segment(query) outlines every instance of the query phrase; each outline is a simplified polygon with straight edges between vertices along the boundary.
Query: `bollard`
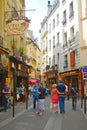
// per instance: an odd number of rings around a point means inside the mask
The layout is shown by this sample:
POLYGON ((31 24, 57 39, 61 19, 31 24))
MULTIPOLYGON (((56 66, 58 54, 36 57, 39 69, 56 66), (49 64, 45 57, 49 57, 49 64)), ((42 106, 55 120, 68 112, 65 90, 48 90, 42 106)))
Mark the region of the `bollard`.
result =
POLYGON ((86 96, 84 96, 84 113, 86 113, 86 96))
POLYGON ((83 108, 83 98, 81 96, 81 108, 83 108))

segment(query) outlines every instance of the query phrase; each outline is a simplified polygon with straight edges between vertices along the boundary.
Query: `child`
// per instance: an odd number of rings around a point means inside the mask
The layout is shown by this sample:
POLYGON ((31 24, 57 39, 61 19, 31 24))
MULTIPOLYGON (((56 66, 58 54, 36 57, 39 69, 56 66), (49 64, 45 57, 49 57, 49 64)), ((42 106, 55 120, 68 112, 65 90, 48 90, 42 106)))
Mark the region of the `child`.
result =
POLYGON ((53 84, 52 87, 51 94, 51 98, 52 106, 54 113, 58 113, 58 95, 56 87, 56 84, 53 84))

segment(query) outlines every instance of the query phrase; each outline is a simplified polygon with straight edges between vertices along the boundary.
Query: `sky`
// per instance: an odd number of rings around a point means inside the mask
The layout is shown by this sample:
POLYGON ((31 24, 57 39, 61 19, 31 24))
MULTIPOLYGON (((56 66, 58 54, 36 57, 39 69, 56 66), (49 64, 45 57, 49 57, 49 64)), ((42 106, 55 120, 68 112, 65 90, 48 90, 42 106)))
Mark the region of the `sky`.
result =
MULTIPOLYGON (((29 29, 33 31, 34 37, 37 37, 37 39, 39 34, 39 30, 41 26, 42 25, 40 25, 42 21, 47 14, 47 8, 48 0, 25 0, 26 3, 25 4, 26 9, 25 7, 26 10, 30 10, 34 9, 36 11, 26 11, 25 13, 27 18, 28 17, 31 21, 31 22, 29 26, 29 29)), ((51 3, 55 0, 50 0, 50 4, 51 3)))

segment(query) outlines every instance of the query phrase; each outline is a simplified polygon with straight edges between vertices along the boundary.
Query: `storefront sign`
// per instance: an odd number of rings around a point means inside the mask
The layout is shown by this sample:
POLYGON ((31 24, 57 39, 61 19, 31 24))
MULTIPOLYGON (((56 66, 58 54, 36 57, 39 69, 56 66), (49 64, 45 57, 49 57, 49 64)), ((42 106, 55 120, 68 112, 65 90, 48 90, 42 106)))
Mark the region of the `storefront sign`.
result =
POLYGON ((87 79, 87 73, 83 73, 83 79, 87 79))
POLYGON ((6 21, 7 28, 11 34, 23 34, 27 29, 29 25, 30 21, 27 17, 23 17, 21 16, 19 17, 11 18, 6 21))
POLYGON ((83 68, 82 71, 83 75, 83 79, 87 79, 87 68, 83 68))
POLYGON ((71 52, 70 55, 70 68, 74 68, 75 64, 75 56, 74 52, 71 52))
POLYGON ((52 78, 55 77, 55 73, 51 74, 48 74, 48 78, 52 78))
POLYGON ((87 68, 83 68, 82 71, 83 73, 87 73, 87 68))

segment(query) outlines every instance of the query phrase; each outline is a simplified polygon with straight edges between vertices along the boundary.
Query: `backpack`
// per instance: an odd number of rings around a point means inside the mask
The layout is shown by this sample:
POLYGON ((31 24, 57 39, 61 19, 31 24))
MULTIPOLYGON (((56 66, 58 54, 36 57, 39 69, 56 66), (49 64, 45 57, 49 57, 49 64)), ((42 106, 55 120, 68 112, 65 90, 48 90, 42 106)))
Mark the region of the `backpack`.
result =
POLYGON ((77 92, 76 88, 72 87, 71 92, 72 96, 77 96, 77 92))

